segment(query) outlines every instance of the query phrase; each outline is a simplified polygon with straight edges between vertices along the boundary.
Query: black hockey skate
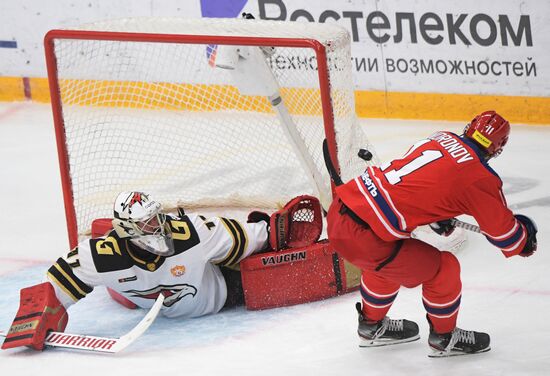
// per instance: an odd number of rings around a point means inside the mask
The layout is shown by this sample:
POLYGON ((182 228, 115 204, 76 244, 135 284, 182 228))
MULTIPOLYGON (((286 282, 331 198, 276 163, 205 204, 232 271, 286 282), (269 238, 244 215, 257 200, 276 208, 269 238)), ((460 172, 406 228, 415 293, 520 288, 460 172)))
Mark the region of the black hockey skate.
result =
POLYGON ((390 345, 415 341, 419 339, 419 327, 415 322, 403 319, 399 320, 394 320, 387 317, 380 321, 373 323, 368 323, 361 310, 361 303, 356 303, 356 308, 358 312, 358 334, 361 340, 359 347, 374 347, 390 345))
POLYGON ((428 342, 433 352, 427 356, 432 357, 444 357, 466 355, 486 352, 490 350, 490 336, 486 333, 464 330, 456 327, 451 333, 439 334, 434 331, 430 321, 430 333, 428 342))

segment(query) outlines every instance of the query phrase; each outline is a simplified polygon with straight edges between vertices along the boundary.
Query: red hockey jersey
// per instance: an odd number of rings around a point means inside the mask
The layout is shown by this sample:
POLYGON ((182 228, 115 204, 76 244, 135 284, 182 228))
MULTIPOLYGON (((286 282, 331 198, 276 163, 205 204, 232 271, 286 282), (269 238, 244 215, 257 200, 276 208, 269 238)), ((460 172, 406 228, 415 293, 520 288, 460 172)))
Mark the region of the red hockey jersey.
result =
POLYGON ((377 167, 370 167, 361 175, 337 188, 337 194, 344 204, 366 222, 379 237, 388 241, 409 238, 410 232, 419 226, 465 214, 473 216, 479 224, 482 232, 492 244, 500 248, 506 257, 520 253, 526 241, 527 231, 523 224, 517 221, 507 206, 502 190, 502 182, 498 175, 485 161, 472 141, 460 137, 450 132, 437 132, 428 138, 418 142, 401 158, 377 167))

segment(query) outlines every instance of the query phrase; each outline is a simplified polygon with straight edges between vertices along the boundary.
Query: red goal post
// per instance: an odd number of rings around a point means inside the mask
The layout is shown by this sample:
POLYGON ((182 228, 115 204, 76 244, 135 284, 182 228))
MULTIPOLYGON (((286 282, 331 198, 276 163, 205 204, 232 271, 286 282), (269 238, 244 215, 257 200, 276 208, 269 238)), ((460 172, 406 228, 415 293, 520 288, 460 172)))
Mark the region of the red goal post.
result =
POLYGON ((364 169, 364 163, 354 156, 359 146, 367 146, 366 140, 355 119, 348 34, 336 26, 243 20, 130 19, 87 25, 77 30, 51 30, 45 38, 46 57, 70 246, 75 246, 80 237, 88 235, 92 219, 111 215, 112 200, 120 190, 140 189, 152 192, 168 207, 180 205, 219 206, 228 201, 247 207, 275 207, 296 194, 330 195, 330 181, 322 163, 321 139, 327 137, 330 152, 337 167, 344 167, 343 176, 348 178, 364 169), (311 174, 297 159, 292 148, 280 133, 281 121, 267 99, 259 95, 241 95, 227 74, 207 64, 214 48, 219 52, 219 46, 252 46, 275 47, 276 57, 265 56, 278 84, 291 127, 297 129, 302 149, 311 161, 310 167, 322 182, 311 188, 311 178, 302 185, 303 175, 311 174))

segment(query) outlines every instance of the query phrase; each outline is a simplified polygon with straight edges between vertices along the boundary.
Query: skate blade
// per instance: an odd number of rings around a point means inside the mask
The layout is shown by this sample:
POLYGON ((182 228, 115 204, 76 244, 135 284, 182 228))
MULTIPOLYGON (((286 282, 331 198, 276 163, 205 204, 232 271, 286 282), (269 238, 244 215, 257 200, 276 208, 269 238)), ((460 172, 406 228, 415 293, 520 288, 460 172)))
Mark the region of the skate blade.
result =
POLYGON ((420 337, 420 335, 416 335, 416 336, 403 339, 396 340, 392 339, 380 339, 370 340, 360 337, 360 340, 359 347, 379 347, 398 344, 412 342, 418 340, 420 337))
POLYGON ((438 350, 432 348, 432 352, 428 355, 428 357, 433 358, 437 358, 450 357, 468 355, 473 355, 483 353, 488 351, 492 348, 489 347, 488 348, 472 353, 468 353, 460 351, 452 350, 449 352, 438 350))

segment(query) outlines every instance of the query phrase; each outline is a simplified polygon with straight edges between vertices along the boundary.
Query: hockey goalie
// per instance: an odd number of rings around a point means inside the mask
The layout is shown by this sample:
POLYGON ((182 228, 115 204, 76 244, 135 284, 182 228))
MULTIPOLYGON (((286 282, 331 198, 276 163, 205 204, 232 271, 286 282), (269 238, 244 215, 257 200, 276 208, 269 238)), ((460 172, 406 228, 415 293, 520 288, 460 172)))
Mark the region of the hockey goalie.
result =
POLYGON ((187 318, 216 313, 225 308, 241 304, 250 297, 250 308, 256 309, 293 304, 333 296, 338 292, 333 281, 321 280, 326 289, 310 289, 316 293, 293 295, 299 286, 286 289, 287 285, 301 282, 293 279, 284 266, 302 263, 304 270, 316 265, 312 260, 323 260, 327 244, 314 245, 322 231, 320 204, 316 198, 308 196, 297 197, 280 210, 270 215, 260 212, 251 212, 246 223, 233 219, 221 217, 208 218, 195 214, 186 214, 181 210, 175 215, 161 213, 161 204, 142 192, 123 192, 117 196, 114 205, 114 218, 95 221, 96 231, 107 230, 105 234, 87 239, 58 260, 47 270, 45 282, 21 290, 19 309, 3 345, 3 350, 24 345, 41 351, 49 331, 64 331, 68 321, 67 309, 87 296, 98 286, 106 286, 117 301, 130 308, 150 308, 161 293, 164 297, 161 313, 168 318, 187 318), (249 257, 252 264, 243 264, 243 278, 235 267, 249 257))

